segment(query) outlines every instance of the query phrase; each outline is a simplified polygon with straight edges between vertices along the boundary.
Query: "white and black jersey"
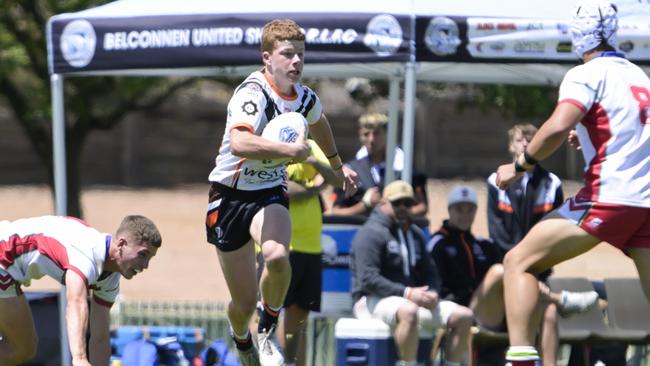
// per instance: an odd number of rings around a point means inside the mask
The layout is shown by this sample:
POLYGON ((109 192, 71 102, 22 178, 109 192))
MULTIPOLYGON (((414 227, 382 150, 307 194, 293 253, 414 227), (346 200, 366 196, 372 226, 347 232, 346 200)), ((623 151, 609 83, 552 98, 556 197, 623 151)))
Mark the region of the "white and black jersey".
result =
POLYGON ((294 93, 290 96, 282 94, 275 86, 267 75, 261 71, 255 71, 247 79, 238 86, 229 102, 226 128, 216 160, 216 165, 209 176, 209 180, 239 190, 256 190, 268 188, 283 184, 286 178, 286 165, 276 166, 270 166, 264 164, 264 160, 252 160, 233 155, 230 148, 230 131, 235 127, 248 129, 259 136, 268 122, 280 114, 290 112, 297 112, 302 114, 310 125, 315 123, 321 118, 322 108, 319 98, 311 89, 298 83, 294 84, 294 93))

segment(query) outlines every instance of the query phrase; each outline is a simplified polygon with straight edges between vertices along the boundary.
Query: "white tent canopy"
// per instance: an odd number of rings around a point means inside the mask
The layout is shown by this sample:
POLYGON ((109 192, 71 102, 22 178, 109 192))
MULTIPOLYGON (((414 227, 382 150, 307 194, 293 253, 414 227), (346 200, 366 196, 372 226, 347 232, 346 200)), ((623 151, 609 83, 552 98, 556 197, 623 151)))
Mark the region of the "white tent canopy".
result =
MULTIPOLYGON (((49 20, 47 29, 49 69, 52 76, 54 124, 56 206, 58 212, 65 213, 65 145, 63 129, 64 103, 63 76, 108 75, 183 75, 194 76, 237 75, 244 76, 260 66, 259 39, 262 25, 271 19, 285 17, 294 19, 305 29, 308 49, 305 77, 361 77, 390 79, 393 105, 389 135, 389 152, 395 143, 399 82, 405 80, 403 145, 406 151, 404 178, 409 179, 412 167, 415 87, 416 80, 460 82, 556 85, 576 59, 571 52, 567 25, 574 3, 564 0, 501 1, 489 2, 478 0, 397 1, 391 0, 333 0, 326 2, 301 2, 250 0, 235 2, 218 2, 207 0, 119 0, 96 8, 54 16, 49 20)), ((620 47, 632 61, 650 63, 650 4, 636 0, 616 0, 621 20, 620 47)))
MULTIPOLYGON (((52 88, 55 197, 57 214, 66 214, 65 137, 63 84, 65 77, 93 75, 131 75, 244 76, 260 66, 259 41, 261 27, 269 20, 282 17, 295 19, 305 29, 307 48, 305 76, 337 78, 360 77, 390 79, 390 117, 387 151, 394 151, 397 133, 397 116, 400 82, 404 80, 404 130, 402 143, 405 153, 403 177, 410 179, 412 168, 415 91, 416 79, 429 81, 556 85, 576 59, 571 52, 567 25, 574 3, 566 0, 463 0, 378 0, 280 1, 258 0, 226 1, 198 0, 119 0, 102 6, 74 13, 56 15, 49 20, 47 30, 48 57, 52 88)), ((650 65, 650 2, 636 0, 615 0, 620 15, 619 48, 633 61, 650 65)), ((393 155, 389 153, 387 164, 392 167, 393 155)))

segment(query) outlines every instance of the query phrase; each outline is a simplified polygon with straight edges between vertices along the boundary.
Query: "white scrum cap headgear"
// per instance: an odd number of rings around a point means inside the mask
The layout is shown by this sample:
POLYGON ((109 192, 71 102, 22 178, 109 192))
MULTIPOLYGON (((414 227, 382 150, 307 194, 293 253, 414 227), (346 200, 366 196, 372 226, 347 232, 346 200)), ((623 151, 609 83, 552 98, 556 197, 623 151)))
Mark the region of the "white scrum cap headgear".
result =
POLYGON ((603 41, 615 48, 617 43, 616 38, 616 33, 618 26, 617 9, 615 5, 605 0, 581 0, 577 4, 573 19, 570 26, 574 51, 581 58, 584 53, 600 45, 603 41))

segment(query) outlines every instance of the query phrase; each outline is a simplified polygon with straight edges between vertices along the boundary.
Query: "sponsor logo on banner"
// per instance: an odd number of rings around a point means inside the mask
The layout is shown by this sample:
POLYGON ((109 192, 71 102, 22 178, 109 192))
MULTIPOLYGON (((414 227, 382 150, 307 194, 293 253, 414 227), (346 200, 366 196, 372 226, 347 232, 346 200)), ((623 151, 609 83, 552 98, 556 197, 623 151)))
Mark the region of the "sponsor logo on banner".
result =
POLYGON ((501 42, 494 42, 489 45, 490 50, 497 52, 502 52, 505 48, 506 47, 505 43, 501 42))
POLYGON ((571 53, 572 51, 572 46, 571 42, 559 42, 557 46, 556 47, 556 52, 561 53, 571 53))
POLYGON ((504 30, 510 30, 514 31, 517 30, 517 27, 515 23, 509 22, 507 23, 497 23, 497 30, 503 31, 504 30))
POLYGON ((545 53, 545 43, 540 41, 523 41, 521 42, 515 42, 513 48, 514 52, 519 53, 545 53))
POLYGON ((627 41, 619 43, 618 47, 619 49, 620 50, 625 53, 632 52, 630 51, 634 50, 634 43, 630 41, 627 41))
POLYGON ((97 39, 94 29, 90 22, 83 20, 76 20, 69 23, 64 27, 60 40, 60 46, 63 57, 72 67, 80 68, 88 65, 94 57, 97 39))
POLYGON ((495 29, 495 25, 494 23, 490 23, 484 22, 482 23, 478 23, 476 27, 477 30, 493 30, 495 29))
MULTIPOLYGON (((102 46, 105 51, 121 51, 143 49, 175 48, 233 46, 238 46, 242 44, 255 45, 260 43, 262 28, 258 27, 212 27, 210 28, 178 28, 156 29, 110 32, 104 33, 102 46)), ((308 28, 303 30, 307 44, 352 44, 356 39, 358 35, 356 30, 349 28, 308 28)), ((398 24, 400 41, 395 50, 401 43, 401 29, 398 24)))
POLYGON ((560 33, 561 34, 568 34, 569 32, 569 28, 568 24, 562 23, 557 23, 556 28, 560 33))
POLYGON ((430 51, 436 55, 441 56, 450 55, 456 53, 458 47, 461 43, 458 26, 453 20, 447 17, 434 17, 428 24, 425 34, 425 44, 430 51))
POLYGON ((504 51, 507 45, 503 42, 477 42, 475 46, 475 48, 478 53, 482 53, 485 51, 491 51, 495 53, 500 53, 504 51))
POLYGON ((482 31, 490 31, 494 30, 501 31, 516 30, 517 28, 516 24, 511 22, 502 22, 498 23, 490 22, 480 22, 476 24, 476 29, 482 31))
POLYGON ((526 30, 543 30, 544 28, 544 27, 543 23, 530 23, 526 26, 526 30))
MULTIPOLYGON (((302 31, 305 33, 305 42, 309 44, 352 44, 356 39, 358 35, 357 31, 350 28, 346 29, 338 28, 333 29, 323 28, 309 28, 302 31)), ((401 43, 401 34, 400 36, 400 45, 401 43)))
POLYGON ((380 56, 388 56, 393 54, 398 50, 402 43, 403 39, 403 31, 398 21, 394 16, 386 14, 382 14, 374 17, 369 21, 363 41, 365 45, 371 49, 380 56))

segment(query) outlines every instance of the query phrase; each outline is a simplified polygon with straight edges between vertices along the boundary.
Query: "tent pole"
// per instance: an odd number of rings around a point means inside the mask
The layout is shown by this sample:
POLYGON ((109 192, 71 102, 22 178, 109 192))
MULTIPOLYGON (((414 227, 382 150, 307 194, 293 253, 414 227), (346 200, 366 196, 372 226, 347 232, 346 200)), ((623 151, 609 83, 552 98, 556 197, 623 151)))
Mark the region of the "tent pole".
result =
MULTIPOLYGON (((65 125, 63 76, 58 74, 51 74, 52 111, 53 119, 52 132, 54 175, 55 203, 55 211, 56 215, 67 215, 67 193, 66 170, 65 125)), ((68 347, 67 330, 67 324, 65 316, 67 304, 65 287, 63 285, 59 291, 59 313, 60 335, 61 365, 66 366, 72 365, 68 347)))
POLYGON ((52 104, 53 124, 52 129, 54 169, 55 208, 56 215, 67 215, 67 199, 66 195, 67 191, 66 173, 65 120, 64 114, 63 89, 63 76, 54 73, 51 77, 52 104))
POLYGON ((395 173, 393 169, 398 137, 399 97, 399 93, 400 79, 396 76, 391 76, 389 82, 389 98, 388 121, 386 155, 386 165, 384 186, 395 180, 395 173))
POLYGON ((404 152, 404 165, 401 179, 409 183, 412 183, 414 144, 415 110, 416 69, 416 62, 410 62, 405 65, 404 105, 404 118, 402 140, 402 148, 404 152))

